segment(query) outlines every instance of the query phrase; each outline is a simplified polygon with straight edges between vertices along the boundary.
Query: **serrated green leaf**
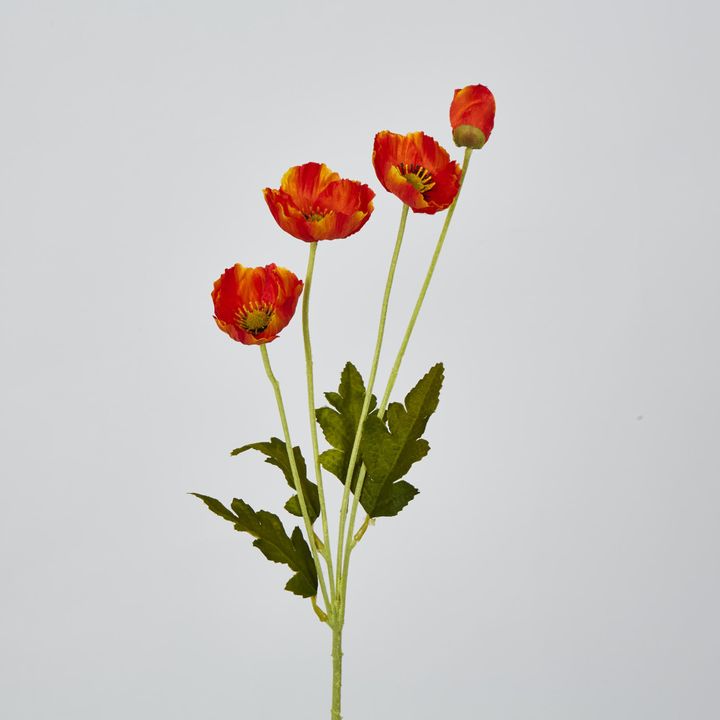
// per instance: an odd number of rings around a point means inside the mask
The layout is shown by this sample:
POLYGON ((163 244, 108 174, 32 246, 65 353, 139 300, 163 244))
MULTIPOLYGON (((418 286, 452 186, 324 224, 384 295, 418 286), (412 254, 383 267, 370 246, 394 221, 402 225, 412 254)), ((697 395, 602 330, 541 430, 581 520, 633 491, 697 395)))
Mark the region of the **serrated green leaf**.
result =
POLYGON ((285 589, 303 597, 311 597, 317 595, 317 575, 311 552, 304 538, 300 528, 296 527, 293 531, 291 538, 297 560, 301 565, 300 570, 286 584, 285 589))
MULTIPOLYGON (((251 449, 259 451, 266 456, 265 462, 279 468, 282 472, 289 486, 295 491, 295 485, 286 445, 283 441, 273 436, 269 442, 256 442, 232 450, 231 455, 236 456, 251 449)), ((296 464, 311 523, 315 521, 320 513, 319 495, 317 485, 308 479, 306 464, 300 448, 296 446, 293 450, 296 464)), ((285 505, 285 509, 292 514, 298 516, 302 515, 298 497, 294 495, 285 505)))
POLYGON ((425 457, 429 450, 429 443, 421 438, 430 417, 436 409, 443 380, 443 365, 439 363, 429 371, 405 397, 405 403, 390 403, 386 417, 387 425, 375 415, 368 418, 364 430, 361 445, 362 457, 367 469, 360 502, 370 517, 390 516, 395 515, 407 505, 417 493, 416 488, 406 482, 398 482, 409 470, 414 463, 425 457))
MULTIPOLYGON (((329 392, 324 394, 331 406, 317 409, 316 416, 325 437, 332 448, 320 454, 321 465, 335 476, 344 484, 347 476, 349 461, 362 410, 366 390, 361 374, 349 361, 342 371, 338 392, 329 392)), ((358 458, 351 487, 354 489, 362 460, 358 458)), ((373 416, 377 401, 373 394, 369 407, 369 415, 373 416)))
POLYGON ((334 392, 326 392, 325 396, 332 406, 337 409, 341 409, 342 407, 343 400, 342 396, 338 393, 334 392))
POLYGON ((296 493, 283 505, 284 509, 291 514, 298 517, 302 517, 302 511, 299 500, 299 498, 296 493))
POLYGON ((257 538, 261 536, 262 530, 260 520, 256 512, 246 503, 242 500, 235 498, 231 504, 231 508, 235 515, 234 525, 236 530, 246 532, 257 538))
POLYGON ((231 504, 232 511, 225 507, 220 501, 205 495, 190 493, 203 501, 211 511, 233 524, 236 530, 247 533, 255 538, 253 544, 271 561, 287 565, 295 573, 286 586, 287 590, 303 597, 311 597, 317 594, 318 579, 311 552, 299 527, 295 527, 289 538, 280 519, 272 513, 261 510, 256 512, 246 503, 239 499, 234 499, 231 504))
MULTIPOLYGON (((414 486, 403 480, 392 484, 391 491, 383 494, 378 500, 375 505, 372 517, 389 517, 397 515, 419 492, 414 486)), ((363 490, 363 495, 365 498, 365 493, 363 490)), ((365 481, 363 486, 365 488, 365 481)))
POLYGON ((211 511, 217 515, 233 523, 237 521, 236 516, 219 501, 209 496, 197 493, 189 493, 192 495, 202 500, 211 511))
POLYGON ((319 459, 322 466, 327 470, 344 482, 346 475, 343 471, 346 467, 345 460, 345 454, 343 451, 332 448, 325 451, 320 454, 319 459))

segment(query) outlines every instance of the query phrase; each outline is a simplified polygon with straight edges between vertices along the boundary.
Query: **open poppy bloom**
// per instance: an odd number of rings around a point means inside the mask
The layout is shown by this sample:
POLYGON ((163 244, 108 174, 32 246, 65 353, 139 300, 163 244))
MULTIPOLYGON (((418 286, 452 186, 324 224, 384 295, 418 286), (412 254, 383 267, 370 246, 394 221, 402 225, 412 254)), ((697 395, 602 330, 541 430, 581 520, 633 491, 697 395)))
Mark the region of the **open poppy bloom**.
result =
POLYGON ((485 86, 478 84, 455 90, 450 109, 450 119, 455 143, 459 146, 477 149, 482 148, 487 141, 493 128, 496 107, 494 97, 491 91, 485 86))
POLYGON ((271 264, 264 267, 249 268, 236 264, 226 270, 215 283, 211 294, 215 312, 214 318, 219 328, 233 339, 247 345, 262 344, 272 341, 289 322, 294 314, 298 300, 303 288, 303 282, 287 269, 271 264))
POLYGON ((385 189, 397 196, 415 212, 433 214, 449 207, 457 195, 461 173, 460 167, 450 159, 449 154, 431 137, 421 132, 416 132, 405 135, 396 134, 388 131, 380 131, 375 137, 373 153, 373 164, 378 178, 385 189))
POLYGON ((282 176, 280 190, 265 188, 264 197, 273 216, 281 228, 298 239, 308 242, 345 238, 361 229, 372 213, 374 192, 366 185, 356 181, 344 179, 323 164, 312 162, 292 167, 282 176))

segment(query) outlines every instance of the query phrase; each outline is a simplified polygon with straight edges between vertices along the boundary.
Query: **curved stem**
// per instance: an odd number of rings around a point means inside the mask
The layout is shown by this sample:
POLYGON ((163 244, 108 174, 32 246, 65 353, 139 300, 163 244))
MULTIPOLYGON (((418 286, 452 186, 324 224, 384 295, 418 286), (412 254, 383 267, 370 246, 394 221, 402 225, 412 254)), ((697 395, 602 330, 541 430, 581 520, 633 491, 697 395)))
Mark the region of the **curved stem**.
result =
POLYGON ((295 487, 298 497, 304 521, 309 546, 310 546, 326 608, 330 608, 330 604, 324 577, 318 554, 311 522, 310 521, 306 503, 296 464, 280 387, 271 367, 267 350, 266 344, 260 344, 260 349, 266 373, 274 391, 279 413, 295 487))
MULTIPOLYGON (((458 201, 472 152, 472 148, 466 148, 463 163, 458 193, 449 208, 419 295, 413 310, 394 364, 390 374, 384 394, 378 410, 378 418, 383 419, 390 396, 397 378, 398 372, 406 350, 431 280, 450 225, 453 214, 458 201)), ((342 565, 342 575, 345 579, 348 573, 350 554, 354 545, 353 538, 354 524, 366 473, 366 468, 364 463, 361 468, 356 486, 349 524, 348 541, 344 557, 337 556, 338 566, 342 565)), ((341 588, 342 593, 346 588, 341 588)))
MULTIPOLYGON (((364 400, 350 456, 341 506, 339 527, 336 578, 335 586, 337 598, 339 589, 344 586, 342 575, 342 561, 345 536, 345 529, 352 479, 361 441, 364 423, 368 413, 383 339, 389 300, 398 258, 405 230, 409 207, 403 203, 399 228, 386 282, 382 303, 376 343, 364 400)), ((340 593, 340 622, 342 622, 345 601, 344 594, 340 593)))
POLYGON ((304 289, 302 307, 302 325, 306 367, 308 407, 314 466, 320 505, 324 547, 321 552, 327 563, 331 598, 335 596, 334 574, 327 515, 322 476, 320 464, 315 406, 313 363, 309 324, 309 305, 317 242, 312 242, 310 247, 304 289))
POLYGON ((460 194, 472 152, 472 148, 466 148, 465 151, 459 188, 456 196, 448 211, 422 286, 410 319, 394 364, 380 405, 379 412, 382 418, 396 381, 399 369, 430 283, 450 225, 460 194))

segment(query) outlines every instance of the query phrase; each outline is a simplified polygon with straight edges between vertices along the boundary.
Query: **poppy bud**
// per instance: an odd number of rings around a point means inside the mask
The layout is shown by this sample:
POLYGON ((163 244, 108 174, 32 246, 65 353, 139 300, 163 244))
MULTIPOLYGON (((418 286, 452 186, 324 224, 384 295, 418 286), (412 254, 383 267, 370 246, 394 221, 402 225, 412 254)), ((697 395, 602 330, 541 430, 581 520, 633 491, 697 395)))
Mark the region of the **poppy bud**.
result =
POLYGON ((450 108, 450 120, 453 131, 453 138, 456 146, 477 149, 482 148, 487 141, 493 128, 495 112, 495 100, 491 92, 487 87, 478 84, 455 90, 454 96, 450 108))

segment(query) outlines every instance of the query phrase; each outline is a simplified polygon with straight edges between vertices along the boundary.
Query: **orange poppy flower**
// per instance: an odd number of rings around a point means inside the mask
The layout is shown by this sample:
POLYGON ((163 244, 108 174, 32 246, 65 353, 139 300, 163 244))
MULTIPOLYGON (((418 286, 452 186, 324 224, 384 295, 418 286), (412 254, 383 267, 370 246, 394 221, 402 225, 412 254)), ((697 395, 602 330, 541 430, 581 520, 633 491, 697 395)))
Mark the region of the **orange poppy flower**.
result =
POLYGON ((380 131, 375 137, 373 153, 373 164, 378 178, 385 189, 397 196, 415 212, 433 214, 450 206, 458 193, 461 171, 456 162, 451 160, 446 150, 439 145, 433 138, 420 132, 401 135, 386 131, 380 131))
POLYGON ((265 188, 263 193, 271 213, 281 228, 298 239, 308 242, 345 238, 359 231, 368 220, 373 210, 372 200, 375 194, 368 186, 356 181, 344 179, 323 164, 312 162, 292 167, 282 176, 280 190, 265 188))
POLYGON ((211 294, 215 312, 214 318, 219 328, 233 339, 247 345, 262 344, 272 341, 289 322, 294 314, 298 300, 303 288, 303 282, 287 269, 271 264, 264 267, 249 268, 236 264, 226 270, 215 283, 211 294))
POLYGON ((461 147, 468 147, 476 149, 482 148, 487 141, 493 128, 496 107, 494 97, 491 91, 485 86, 478 84, 455 90, 454 96, 450 108, 450 118, 455 144, 461 147))

